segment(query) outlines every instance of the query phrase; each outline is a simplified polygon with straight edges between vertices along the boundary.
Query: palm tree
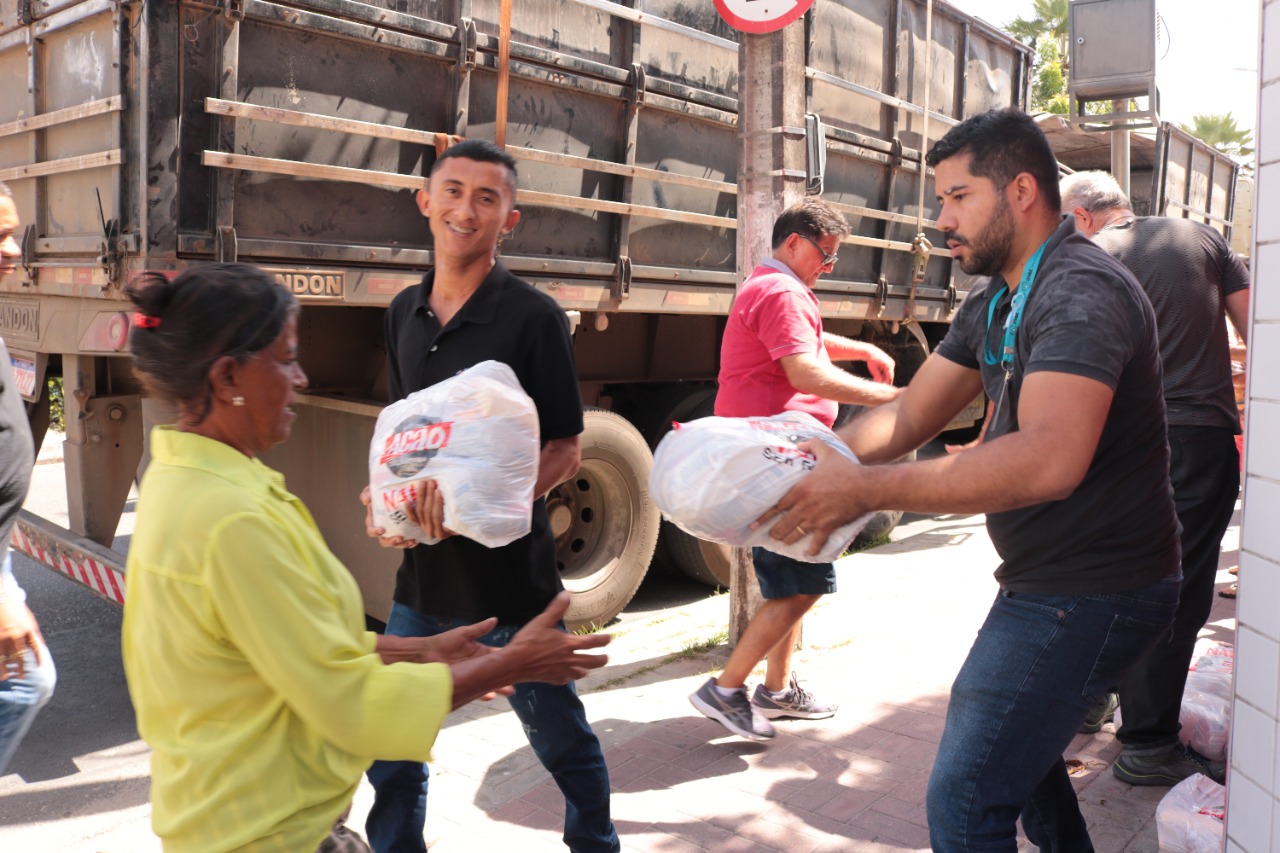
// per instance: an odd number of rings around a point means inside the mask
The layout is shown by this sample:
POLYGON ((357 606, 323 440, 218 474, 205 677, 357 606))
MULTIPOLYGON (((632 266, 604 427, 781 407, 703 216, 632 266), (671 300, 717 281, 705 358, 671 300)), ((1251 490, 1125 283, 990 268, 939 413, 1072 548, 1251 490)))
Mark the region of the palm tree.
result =
POLYGON ((1019 16, 1004 26, 1008 32, 1036 47, 1035 71, 1036 81, 1032 91, 1032 109, 1064 114, 1068 111, 1067 90, 1069 51, 1068 9, 1070 0, 1033 0, 1033 15, 1030 19, 1019 16))
POLYGON ((1064 70, 1067 66, 1069 54, 1068 8, 1070 0, 1033 0, 1033 17, 1029 19, 1019 16, 1004 27, 1008 32, 1025 41, 1034 44, 1046 37, 1055 41, 1064 70))
POLYGON ((1237 121, 1229 111, 1226 115, 1211 114, 1207 115, 1194 115, 1192 125, 1181 124, 1182 128, 1219 151, 1240 159, 1248 159, 1255 150, 1251 147, 1253 131, 1237 127, 1237 121))

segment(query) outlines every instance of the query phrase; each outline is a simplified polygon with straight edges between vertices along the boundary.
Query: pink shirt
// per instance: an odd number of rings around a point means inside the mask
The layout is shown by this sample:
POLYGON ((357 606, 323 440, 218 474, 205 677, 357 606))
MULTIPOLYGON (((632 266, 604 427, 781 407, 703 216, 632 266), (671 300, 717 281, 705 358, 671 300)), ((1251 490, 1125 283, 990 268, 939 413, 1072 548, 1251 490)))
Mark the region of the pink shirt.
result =
POLYGON ((722 341, 719 389, 715 405, 715 415, 730 417, 768 416, 787 411, 806 411, 828 426, 833 424, 839 407, 835 401, 800 392, 791 386, 779 361, 784 356, 809 352, 822 362, 831 363, 822 341, 822 327, 818 300, 812 291, 782 262, 769 258, 756 267, 743 285, 734 302, 722 341))

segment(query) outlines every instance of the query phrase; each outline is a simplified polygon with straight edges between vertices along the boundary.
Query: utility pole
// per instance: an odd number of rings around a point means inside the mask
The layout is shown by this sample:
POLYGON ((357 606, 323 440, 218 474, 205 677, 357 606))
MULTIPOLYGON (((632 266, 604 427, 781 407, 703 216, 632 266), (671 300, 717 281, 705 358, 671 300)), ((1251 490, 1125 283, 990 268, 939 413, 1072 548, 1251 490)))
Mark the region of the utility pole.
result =
MULTIPOLYGON (((759 261, 770 254, 772 225, 783 209, 801 200, 805 193, 805 178, 806 30, 803 18, 771 33, 742 32, 738 55, 739 77, 739 141, 737 211, 737 281, 739 287, 759 261)), ((735 644, 762 603, 749 548, 734 548, 731 570, 730 605, 730 645, 735 644)))

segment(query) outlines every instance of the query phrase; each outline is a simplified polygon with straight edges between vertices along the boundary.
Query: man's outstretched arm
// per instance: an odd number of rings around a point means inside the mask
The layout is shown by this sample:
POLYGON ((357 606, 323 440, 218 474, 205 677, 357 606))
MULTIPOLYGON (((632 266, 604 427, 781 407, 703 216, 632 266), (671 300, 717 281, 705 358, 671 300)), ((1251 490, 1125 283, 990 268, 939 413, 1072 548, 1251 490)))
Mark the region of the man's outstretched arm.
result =
MULTIPOLYGON (((856 466, 823 447, 814 449, 820 461, 814 471, 759 521, 772 524, 771 535, 792 544, 808 532, 815 533, 811 554, 821 549, 832 530, 871 510, 893 509, 927 513, 969 513, 1002 511, 1064 498, 1072 494, 1089 469, 1114 395, 1109 386, 1095 380, 1065 373, 1035 372, 1024 379, 1018 413, 1020 429, 965 452, 907 464, 856 466)), ((900 455, 910 449, 906 441, 894 444, 894 423, 901 419, 875 409, 847 429, 855 430, 858 424, 868 420, 880 436, 867 439, 869 451, 878 444, 881 453, 900 455), (888 428, 875 424, 875 420, 889 420, 888 428)), ((899 435, 917 437, 920 427, 902 426, 899 435)), ((849 444, 856 451, 860 442, 855 431, 849 444)), ((937 414, 928 422, 931 429, 942 416, 937 414)), ((894 407, 908 405, 907 394, 894 407)), ((861 456, 875 462, 874 451, 861 456)))

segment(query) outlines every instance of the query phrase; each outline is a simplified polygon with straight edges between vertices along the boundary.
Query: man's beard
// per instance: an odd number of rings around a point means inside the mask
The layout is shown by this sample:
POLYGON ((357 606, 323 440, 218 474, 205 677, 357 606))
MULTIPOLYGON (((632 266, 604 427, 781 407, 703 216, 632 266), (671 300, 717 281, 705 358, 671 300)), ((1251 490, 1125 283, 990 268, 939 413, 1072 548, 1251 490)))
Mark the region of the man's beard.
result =
POLYGON ((1016 232, 1016 226, 1007 199, 1000 193, 998 208, 981 232, 973 240, 954 232, 949 239, 960 241, 969 248, 968 258, 959 261, 961 269, 967 274, 977 276, 993 276, 1001 272, 1006 266, 1016 232))

